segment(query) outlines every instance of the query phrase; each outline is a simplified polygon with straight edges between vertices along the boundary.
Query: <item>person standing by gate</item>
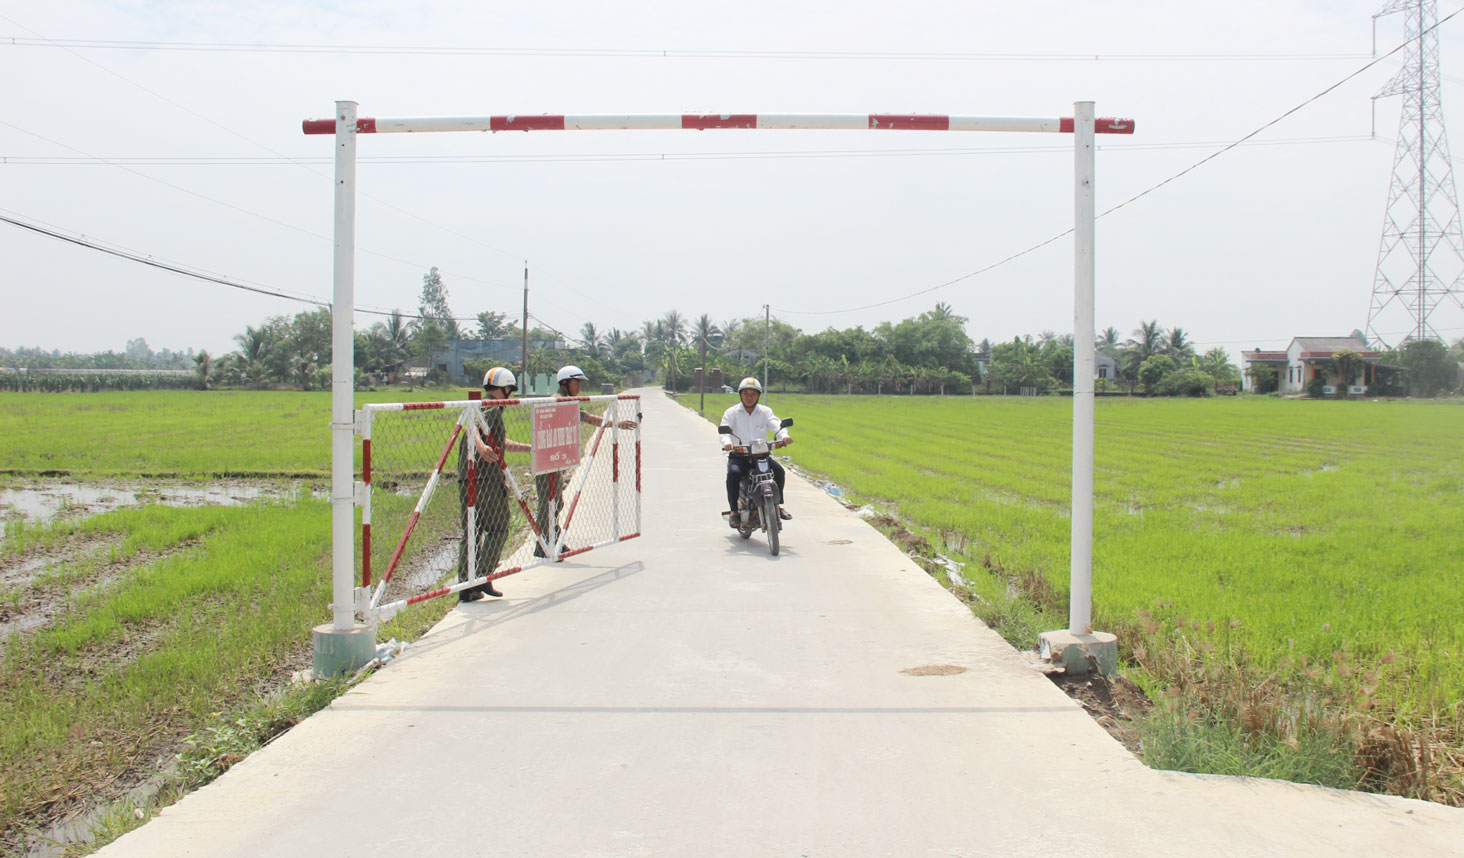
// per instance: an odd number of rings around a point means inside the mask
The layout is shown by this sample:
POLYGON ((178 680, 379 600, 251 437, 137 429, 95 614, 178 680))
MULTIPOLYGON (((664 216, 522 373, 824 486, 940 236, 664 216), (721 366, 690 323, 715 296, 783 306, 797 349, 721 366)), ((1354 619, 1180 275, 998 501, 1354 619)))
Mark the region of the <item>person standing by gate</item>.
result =
MULTIPOLYGON (((478 576, 490 575, 497 566, 509 534, 510 508, 508 492, 500 461, 506 452, 529 452, 529 445, 507 439, 502 406, 482 407, 486 438, 475 420, 466 427, 459 441, 457 471, 463 534, 457 557, 457 581, 468 581, 468 481, 469 442, 477 454, 473 481, 476 552, 475 570, 478 576)), ((484 375, 483 385, 485 396, 491 400, 508 400, 518 388, 512 371, 496 366, 484 375)), ((474 602, 487 595, 502 597, 502 593, 490 582, 458 592, 460 602, 474 602)))
MULTIPOLYGON (((537 503, 537 520, 544 542, 552 546, 559 537, 558 513, 563 511, 564 482, 567 475, 562 471, 554 471, 535 476, 537 503), (555 507, 556 515, 550 516, 551 499, 555 507)), ((580 397, 583 384, 588 380, 582 369, 575 365, 567 365, 560 368, 556 376, 559 397, 580 397)), ((581 409, 579 416, 580 422, 599 427, 604 426, 605 418, 581 409)), ((616 424, 621 429, 634 429, 637 424, 635 420, 625 419, 616 424)), ((543 544, 536 544, 534 551, 536 557, 546 557, 543 544)), ((565 546, 561 546, 560 554, 569 549, 565 546)))

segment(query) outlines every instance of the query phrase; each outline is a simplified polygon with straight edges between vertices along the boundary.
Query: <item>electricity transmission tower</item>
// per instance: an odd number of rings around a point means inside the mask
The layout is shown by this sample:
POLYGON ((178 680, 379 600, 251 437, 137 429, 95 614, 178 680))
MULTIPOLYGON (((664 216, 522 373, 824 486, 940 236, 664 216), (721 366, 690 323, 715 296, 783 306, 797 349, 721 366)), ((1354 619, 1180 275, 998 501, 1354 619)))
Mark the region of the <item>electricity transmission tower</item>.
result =
POLYGON ((1374 32, 1378 18, 1403 12, 1406 48, 1404 65, 1373 99, 1402 94, 1403 103, 1366 334, 1373 343, 1414 339, 1441 339, 1428 317, 1442 303, 1450 302, 1464 310, 1464 240, 1441 104, 1436 0, 1390 0, 1374 17, 1374 32))

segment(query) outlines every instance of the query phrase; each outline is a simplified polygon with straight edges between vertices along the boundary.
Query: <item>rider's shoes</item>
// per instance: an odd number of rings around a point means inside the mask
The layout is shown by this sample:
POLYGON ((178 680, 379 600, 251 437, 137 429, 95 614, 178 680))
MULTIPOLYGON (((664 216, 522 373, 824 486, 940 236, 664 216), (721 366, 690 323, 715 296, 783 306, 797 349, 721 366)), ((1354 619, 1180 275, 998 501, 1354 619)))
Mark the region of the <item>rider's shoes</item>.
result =
POLYGON ((474 602, 484 598, 484 593, 478 588, 471 588, 457 592, 460 603, 474 602))
POLYGON ((781 506, 779 506, 778 511, 779 518, 782 520, 791 520, 794 516, 781 506))
POLYGON ((543 558, 547 556, 542 545, 536 544, 533 550, 533 556, 543 558))
POLYGON ((478 594, 480 597, 484 594, 495 597, 502 597, 504 594, 498 590, 493 586, 492 582, 488 582, 478 588, 480 592, 478 594))
POLYGON ((735 512, 728 516, 729 527, 734 530, 739 529, 739 522, 737 514, 735 512))

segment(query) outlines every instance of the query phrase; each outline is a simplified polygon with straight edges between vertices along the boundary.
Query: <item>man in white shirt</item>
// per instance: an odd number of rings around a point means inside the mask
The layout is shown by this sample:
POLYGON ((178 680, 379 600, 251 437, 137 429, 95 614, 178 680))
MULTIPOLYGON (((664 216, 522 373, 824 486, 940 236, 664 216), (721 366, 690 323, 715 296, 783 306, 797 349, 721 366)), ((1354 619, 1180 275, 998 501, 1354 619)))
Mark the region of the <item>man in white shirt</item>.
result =
MULTIPOLYGON (((747 446, 754 440, 766 439, 769 432, 786 447, 794 441, 780 425, 780 420, 769 407, 759 404, 762 388, 758 380, 748 376, 739 383, 738 392, 741 402, 728 408, 721 419, 721 425, 731 427, 732 436, 723 436, 723 450, 729 453, 727 466, 726 487, 730 513, 729 523, 734 529, 738 526, 737 507, 739 484, 743 476, 752 466, 750 456, 731 453, 735 446, 747 446)), ((779 515, 784 521, 793 518, 782 506, 785 470, 774 458, 768 457, 779 493, 779 515)))

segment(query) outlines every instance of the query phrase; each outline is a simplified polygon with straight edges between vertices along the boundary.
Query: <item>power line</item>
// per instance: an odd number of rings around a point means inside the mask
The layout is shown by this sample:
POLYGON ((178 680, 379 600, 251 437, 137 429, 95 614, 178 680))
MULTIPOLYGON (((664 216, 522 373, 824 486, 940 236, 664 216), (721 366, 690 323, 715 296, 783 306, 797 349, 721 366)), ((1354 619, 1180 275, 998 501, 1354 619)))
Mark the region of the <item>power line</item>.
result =
MULTIPOLYGON (((329 309, 333 304, 323 299, 239 280, 231 279, 196 270, 177 263, 160 260, 155 257, 115 246, 110 248, 83 236, 69 236, 52 229, 1 214, 0 221, 23 229, 78 246, 194 279, 269 296, 329 309)), ((441 321, 441 317, 405 313, 398 310, 384 310, 357 306, 352 309, 355 313, 383 316, 396 315, 404 319, 435 319, 441 321)), ((475 317, 452 317, 453 322, 475 322, 479 320, 475 317)))
POLYGON ((63 39, 33 39, 14 37, 0 40, 0 45, 19 47, 51 47, 120 50, 160 50, 194 52, 500 56, 631 58, 672 59, 676 58, 834 60, 908 60, 997 62, 1008 61, 1123 62, 1196 62, 1339 61, 1366 58, 1367 53, 1031 53, 752 50, 592 48, 511 48, 440 46, 344 45, 269 43, 183 42, 130 40, 63 39))
MULTIPOLYGON (((330 237, 224 201, 150 175, 126 165, 98 157, 77 148, 0 119, 0 124, 37 138, 51 144, 77 153, 100 164, 117 168, 149 181, 157 183, 177 191, 313 238, 333 243, 330 237)), ((420 270, 424 265, 367 248, 362 248, 363 253, 420 270)), ((506 286, 452 271, 454 277, 501 288, 511 288, 506 286)))
MULTIPOLYGON (((1245 135, 1182 170, 1099 214, 1097 218, 1105 217, 1158 190, 1241 145, 1330 93, 1407 47, 1407 42, 1401 43, 1385 54, 1375 58, 1309 98, 1245 135)), ((900 302, 939 290, 985 273, 1055 242, 1073 233, 1071 228, 985 267, 942 283, 899 297, 860 306, 834 310, 812 311, 775 308, 778 312, 799 315, 829 315, 864 310, 900 302)), ((1436 29, 1464 11, 1462 7, 1439 21, 1429 29, 1436 29)))
MULTIPOLYGON (((357 163, 386 165, 558 162, 743 160, 820 158, 950 156, 1071 153, 1071 146, 1017 146, 1011 147, 912 149, 737 151, 705 153, 608 153, 573 155, 476 155, 360 156, 357 163)), ((146 166, 272 166, 334 163, 329 158, 199 157, 151 156, 119 158, 44 156, 0 156, 0 164, 35 166, 87 166, 96 164, 146 166)), ((1225 140, 1163 143, 1111 144, 1096 146, 1099 151, 1149 151, 1205 148, 1226 145, 1225 140)), ((1379 139, 1371 135, 1349 135, 1250 141, 1245 142, 1246 147, 1364 142, 1374 142, 1379 139)))

